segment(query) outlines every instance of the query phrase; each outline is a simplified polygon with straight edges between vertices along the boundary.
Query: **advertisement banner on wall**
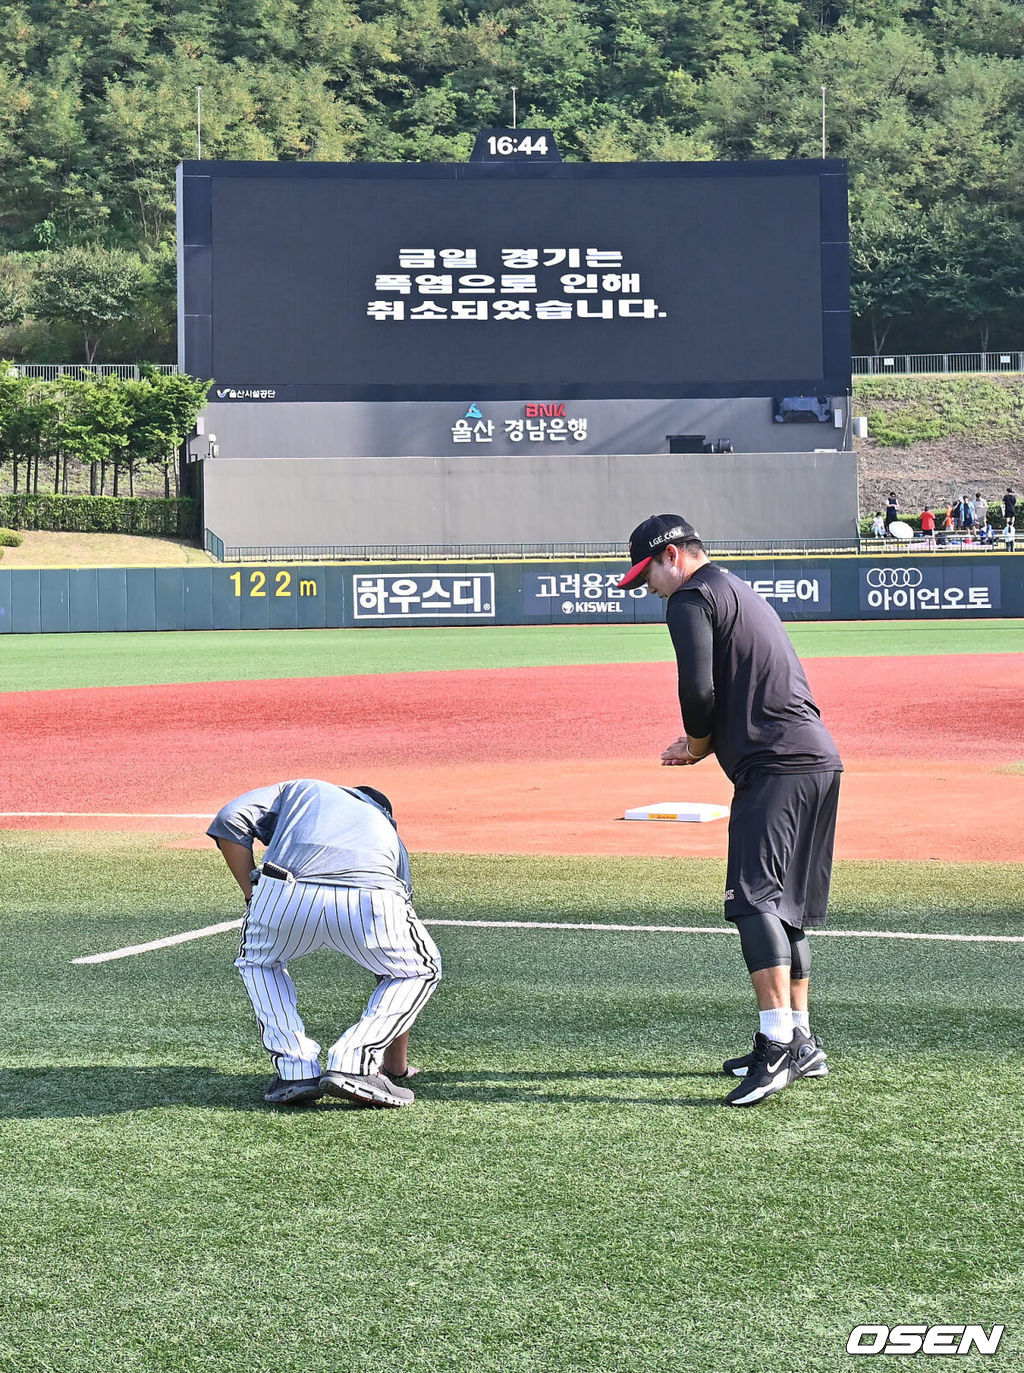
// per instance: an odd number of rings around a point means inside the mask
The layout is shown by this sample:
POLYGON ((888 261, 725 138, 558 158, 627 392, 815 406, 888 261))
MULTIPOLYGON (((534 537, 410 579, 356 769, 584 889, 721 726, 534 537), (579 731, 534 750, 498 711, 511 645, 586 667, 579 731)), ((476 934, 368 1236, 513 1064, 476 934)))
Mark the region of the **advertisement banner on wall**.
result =
POLYGON ((375 574, 354 575, 352 579, 352 605, 354 621, 454 619, 494 620, 496 613, 494 573, 482 572, 452 573, 435 572, 399 575, 375 574))
POLYGON ((763 569, 747 566, 734 566, 731 570, 749 585, 774 608, 782 619, 829 617, 832 611, 831 576, 828 566, 824 564, 808 565, 795 571, 790 563, 786 575, 779 576, 774 568, 769 576, 763 569))
MULTIPOLYGON (((616 586, 625 567, 611 572, 595 563, 588 567, 522 573, 522 611, 524 622, 539 619, 547 623, 581 621, 660 622, 665 618, 665 603, 643 586, 624 590, 616 586)), ((733 565, 728 569, 739 579, 745 581, 785 619, 828 617, 831 613, 831 576, 828 566, 820 562, 797 567, 746 563, 733 565)))
POLYGON ((1000 569, 998 564, 924 565, 916 563, 880 564, 860 568, 860 609, 865 616, 902 616, 913 614, 957 615, 967 613, 993 614, 1001 609, 1000 569))
POLYGON ((585 570, 524 572, 522 579, 522 613, 525 621, 538 619, 548 622, 583 620, 658 621, 664 618, 664 603, 644 587, 625 589, 617 588, 622 570, 609 571, 592 567, 585 570))

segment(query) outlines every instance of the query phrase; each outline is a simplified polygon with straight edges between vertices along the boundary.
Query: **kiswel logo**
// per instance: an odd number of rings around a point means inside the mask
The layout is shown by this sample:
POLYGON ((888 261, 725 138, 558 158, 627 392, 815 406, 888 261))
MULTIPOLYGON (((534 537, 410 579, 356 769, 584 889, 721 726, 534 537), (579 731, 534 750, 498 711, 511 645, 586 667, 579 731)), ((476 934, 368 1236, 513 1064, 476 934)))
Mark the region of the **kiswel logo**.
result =
POLYGON ((884 1325, 867 1324, 858 1326, 852 1331, 845 1348, 851 1355, 875 1355, 904 1356, 921 1354, 930 1355, 967 1355, 971 1353, 993 1354, 997 1351, 1004 1332, 1004 1325, 993 1325, 988 1334, 982 1325, 951 1324, 930 1326, 909 1324, 890 1327, 884 1325))

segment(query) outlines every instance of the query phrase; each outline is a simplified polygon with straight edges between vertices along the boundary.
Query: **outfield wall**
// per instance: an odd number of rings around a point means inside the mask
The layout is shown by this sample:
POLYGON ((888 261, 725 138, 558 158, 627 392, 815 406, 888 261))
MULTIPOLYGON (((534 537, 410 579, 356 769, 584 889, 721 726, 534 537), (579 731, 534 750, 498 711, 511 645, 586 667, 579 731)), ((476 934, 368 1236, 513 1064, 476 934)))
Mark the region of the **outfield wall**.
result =
MULTIPOLYGON (((59 570, 0 569, 0 633, 39 633, 294 628, 380 627, 399 625, 522 624, 661 622, 664 604, 644 590, 623 592, 614 585, 626 566, 624 558, 583 560, 287 565, 59 570)), ((723 565, 753 585, 786 620, 841 620, 1024 617, 1024 555, 991 554, 829 558, 721 559, 723 565)))

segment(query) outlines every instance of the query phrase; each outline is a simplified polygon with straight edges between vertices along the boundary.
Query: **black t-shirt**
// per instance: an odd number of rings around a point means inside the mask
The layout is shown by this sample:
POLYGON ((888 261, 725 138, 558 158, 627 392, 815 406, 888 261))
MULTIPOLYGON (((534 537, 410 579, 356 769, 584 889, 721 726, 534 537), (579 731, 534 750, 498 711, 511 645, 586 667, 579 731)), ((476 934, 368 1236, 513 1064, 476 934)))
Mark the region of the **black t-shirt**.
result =
POLYGON ((735 783, 750 771, 803 773, 841 770, 842 765, 832 737, 822 723, 803 670, 782 623, 772 607, 749 586, 712 562, 703 565, 668 599, 666 617, 678 662, 680 704, 687 733, 698 739, 711 734, 713 748, 724 771, 735 783))
POLYGON ((1017 504, 1016 496, 1009 492, 1004 495, 1003 502, 1005 516, 1008 520, 1014 518, 1016 512, 1017 504))

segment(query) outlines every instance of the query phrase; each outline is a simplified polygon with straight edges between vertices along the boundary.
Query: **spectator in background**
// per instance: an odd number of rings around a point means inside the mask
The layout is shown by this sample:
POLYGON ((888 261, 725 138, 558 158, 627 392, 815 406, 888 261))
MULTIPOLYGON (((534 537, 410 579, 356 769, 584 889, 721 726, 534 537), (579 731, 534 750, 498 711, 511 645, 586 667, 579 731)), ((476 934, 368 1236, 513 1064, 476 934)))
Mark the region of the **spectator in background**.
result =
POLYGON ((951 531, 955 528, 954 505, 947 507, 943 525, 944 531, 951 531))
POLYGON ((1012 519, 1008 519, 1005 527, 1003 536, 1004 540, 1004 547, 1006 552, 1015 552, 1015 525, 1012 519))
POLYGON ((982 497, 981 492, 976 492, 973 503, 975 526, 980 530, 989 523, 988 516, 988 503, 986 499, 982 497))
POLYGON ((1017 500, 1012 488, 1008 487, 1002 501, 1005 520, 1011 524, 1015 524, 1016 511, 1017 507, 1017 500))
POLYGON ((955 500, 952 507, 953 521, 953 528, 958 531, 963 528, 964 514, 964 501, 962 497, 955 500))
POLYGON ((876 511, 871 524, 871 528, 870 532, 872 537, 881 538, 885 537, 886 532, 886 528, 881 511, 876 511))
POLYGON ((925 543, 926 548, 934 551, 935 545, 935 528, 936 524, 934 514, 929 506, 925 506, 921 516, 921 528, 925 543))
POLYGON ((887 532, 891 524, 898 519, 899 509, 896 493, 890 490, 887 501, 884 519, 884 524, 887 532))
POLYGON ((968 531, 973 531, 975 524, 975 509, 974 504, 965 494, 962 498, 963 514, 963 518, 962 527, 968 531))

